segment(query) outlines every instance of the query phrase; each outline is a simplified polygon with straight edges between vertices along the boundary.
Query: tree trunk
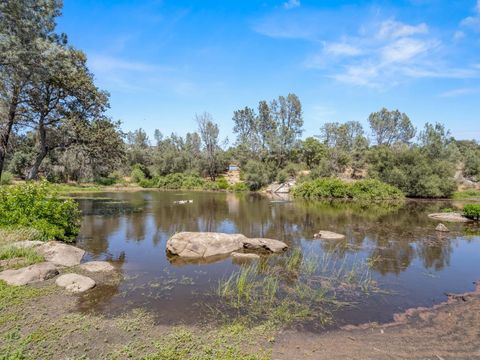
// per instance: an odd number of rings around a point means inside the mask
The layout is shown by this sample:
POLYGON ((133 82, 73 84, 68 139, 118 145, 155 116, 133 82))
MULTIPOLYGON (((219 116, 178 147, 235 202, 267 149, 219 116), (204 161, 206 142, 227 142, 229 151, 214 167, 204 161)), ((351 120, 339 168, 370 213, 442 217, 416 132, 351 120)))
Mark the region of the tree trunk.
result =
POLYGON ((29 171, 26 180, 33 180, 37 179, 40 166, 46 156, 48 152, 46 141, 46 131, 43 120, 40 120, 39 125, 38 131, 39 135, 39 150, 35 159, 34 163, 29 171))
POLYGON ((0 137, 0 179, 2 174, 4 166, 10 135, 15 121, 18 103, 19 97, 19 88, 14 86, 12 97, 9 108, 8 115, 6 120, 5 129, 1 130, 0 137))

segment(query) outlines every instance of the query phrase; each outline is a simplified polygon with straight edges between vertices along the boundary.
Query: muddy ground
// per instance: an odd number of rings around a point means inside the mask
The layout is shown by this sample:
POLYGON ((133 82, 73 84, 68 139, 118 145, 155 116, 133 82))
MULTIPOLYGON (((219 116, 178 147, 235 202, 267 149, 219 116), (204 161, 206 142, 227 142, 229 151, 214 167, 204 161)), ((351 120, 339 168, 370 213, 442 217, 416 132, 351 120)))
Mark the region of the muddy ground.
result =
POLYGON ((282 331, 266 325, 251 327, 238 323, 201 327, 160 325, 155 323, 153 316, 141 310, 136 310, 115 318, 106 318, 99 315, 78 313, 77 308, 78 297, 57 288, 47 282, 41 286, 3 290, 0 308, 0 359, 290 359, 430 359, 434 360, 461 359, 480 359, 480 285, 475 292, 450 297, 448 302, 438 305, 431 309, 413 309, 395 316, 395 322, 383 325, 369 324, 317 334, 288 330, 282 331))

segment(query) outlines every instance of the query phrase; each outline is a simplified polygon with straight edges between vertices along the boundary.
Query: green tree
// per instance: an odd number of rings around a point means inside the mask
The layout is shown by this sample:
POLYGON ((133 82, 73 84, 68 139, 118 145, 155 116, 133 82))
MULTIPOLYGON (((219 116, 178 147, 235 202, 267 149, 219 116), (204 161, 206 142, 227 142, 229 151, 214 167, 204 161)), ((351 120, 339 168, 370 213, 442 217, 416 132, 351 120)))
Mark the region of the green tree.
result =
POLYGON ((60 14, 61 2, 54 0, 18 0, 14 1, 0 1, 0 177, 3 170, 11 134, 14 127, 22 118, 27 106, 27 92, 30 88, 32 77, 44 64, 44 58, 48 53, 46 49, 54 36, 55 18, 60 14))
POLYGON ((214 123, 211 114, 205 112, 204 114, 194 116, 198 125, 200 137, 203 144, 203 151, 205 163, 205 169, 207 174, 213 182, 219 173, 224 170, 224 162, 220 155, 221 151, 219 144, 219 132, 218 125, 214 123))
POLYGON ((307 165, 307 167, 311 169, 315 167, 320 165, 321 161, 327 156, 328 150, 327 146, 315 138, 313 137, 308 137, 302 142, 300 150, 301 154, 301 158, 303 162, 307 165))
POLYGON ((390 111, 383 107, 380 111, 372 113, 368 119, 375 140, 378 145, 391 145, 397 142, 408 143, 415 137, 416 130, 412 124, 408 116, 404 113, 402 113, 398 110, 390 111))

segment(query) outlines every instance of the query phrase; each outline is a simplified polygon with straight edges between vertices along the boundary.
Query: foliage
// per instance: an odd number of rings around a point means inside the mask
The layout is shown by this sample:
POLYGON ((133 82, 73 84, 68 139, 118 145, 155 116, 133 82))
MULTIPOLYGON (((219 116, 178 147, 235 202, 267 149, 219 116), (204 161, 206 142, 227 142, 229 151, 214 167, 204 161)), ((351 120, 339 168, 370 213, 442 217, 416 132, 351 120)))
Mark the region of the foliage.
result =
POLYGON ((247 184, 243 182, 237 182, 239 183, 235 183, 231 188, 232 191, 237 192, 244 192, 249 191, 249 188, 247 184))
POLYGON ((146 179, 146 177, 141 165, 139 164, 135 164, 133 167, 130 175, 132 183, 133 182, 139 184, 144 180, 146 179))
POLYGON ((218 177, 215 182, 219 190, 228 190, 229 188, 229 184, 227 180, 223 177, 218 177))
POLYGON ((390 111, 383 107, 379 112, 372 113, 369 117, 368 121, 369 121, 375 140, 378 145, 391 145, 397 143, 409 143, 411 139, 415 136, 416 131, 409 118, 405 113, 402 113, 398 110, 390 111))
POLYGON ((356 181, 352 183, 348 183, 336 178, 323 178, 314 180, 302 182, 293 189, 293 194, 295 197, 309 199, 349 199, 375 201, 378 200, 396 200, 404 198, 402 192, 398 189, 392 186, 373 179, 356 181))
POLYGON ((250 190, 255 191, 270 183, 271 179, 270 178, 270 174, 268 170, 264 164, 258 161, 250 160, 243 168, 243 177, 244 181, 250 190))
POLYGON ((61 199, 55 191, 54 188, 46 183, 32 183, 4 188, 0 188, 0 227, 30 227, 41 232, 41 239, 44 240, 56 239, 66 241, 72 241, 78 235, 80 223, 80 212, 78 208, 78 204, 72 199, 61 199))
POLYGON ((453 196, 454 199, 459 199, 457 200, 465 199, 476 198, 480 198, 480 190, 470 189, 469 190, 459 191, 454 193, 453 196))
POLYGON ((12 183, 13 179, 13 174, 12 174, 9 172, 3 172, 1 175, 0 181, 0 185, 9 185, 12 183))
POLYGON ((480 204, 466 204, 464 207, 463 212, 466 217, 473 220, 480 220, 480 204))

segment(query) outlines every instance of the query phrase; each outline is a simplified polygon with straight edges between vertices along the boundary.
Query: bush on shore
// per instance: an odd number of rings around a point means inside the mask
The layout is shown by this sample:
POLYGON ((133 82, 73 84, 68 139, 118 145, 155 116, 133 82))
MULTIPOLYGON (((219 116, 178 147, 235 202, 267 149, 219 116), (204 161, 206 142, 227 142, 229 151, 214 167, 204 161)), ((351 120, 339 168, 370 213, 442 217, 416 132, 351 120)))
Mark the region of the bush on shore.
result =
POLYGON ((54 187, 45 182, 39 183, 30 183, 4 188, 0 188, 0 228, 14 229, 17 228, 31 228, 37 230, 40 236, 40 240, 60 240, 68 242, 73 241, 79 232, 80 224, 80 212, 77 203, 72 199, 62 199, 54 189, 54 187))
POLYGON ((371 179, 348 183, 336 178, 322 178, 317 180, 306 181, 300 184, 293 189, 293 195, 298 198, 311 199, 348 199, 373 201, 380 200, 396 200, 401 199, 405 196, 398 188, 384 183, 380 181, 371 179))
POLYGON ((465 218, 466 217, 473 220, 480 220, 480 204, 466 204, 463 210, 465 218))

